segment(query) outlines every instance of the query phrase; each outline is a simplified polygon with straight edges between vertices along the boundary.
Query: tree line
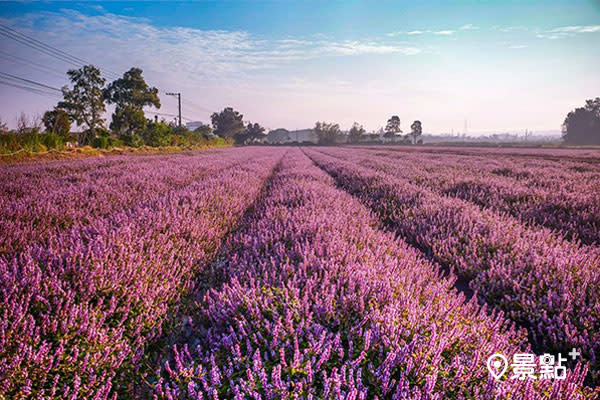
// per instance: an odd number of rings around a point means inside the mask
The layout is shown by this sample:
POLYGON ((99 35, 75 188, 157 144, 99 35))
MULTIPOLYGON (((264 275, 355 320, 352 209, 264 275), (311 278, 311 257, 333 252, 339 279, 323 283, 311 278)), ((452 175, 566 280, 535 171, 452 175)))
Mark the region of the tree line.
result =
POLYGON ((331 145, 342 142, 353 144, 377 140, 382 132, 384 138, 391 143, 406 144, 422 144, 422 139, 420 139, 422 132, 422 122, 416 119, 411 125, 411 131, 405 135, 401 129, 401 119, 395 114, 387 120, 386 127, 379 133, 374 133, 368 134, 361 124, 354 122, 352 126, 348 131, 346 140, 342 140, 343 133, 338 124, 317 121, 313 130, 317 136, 319 144, 327 145, 331 145))
POLYGON ((7 152, 23 149, 36 152, 50 148, 62 148, 69 144, 102 148, 121 146, 139 147, 144 146, 189 146, 210 144, 249 143, 263 138, 265 129, 257 123, 243 122, 243 115, 229 107, 211 116, 212 127, 208 125, 202 125, 192 131, 178 124, 162 120, 146 118, 144 108, 150 106, 160 109, 161 105, 157 88, 149 86, 145 80, 141 69, 134 67, 125 72, 122 77, 107 84, 99 69, 91 64, 77 69, 73 69, 66 72, 71 84, 62 88, 62 98, 52 110, 46 111, 41 119, 31 121, 23 114, 17 118, 17 129, 11 130, 0 121, 0 151, 7 152), (107 104, 116 106, 107 130, 104 117, 107 104), (80 132, 72 132, 73 123, 78 125, 80 132))

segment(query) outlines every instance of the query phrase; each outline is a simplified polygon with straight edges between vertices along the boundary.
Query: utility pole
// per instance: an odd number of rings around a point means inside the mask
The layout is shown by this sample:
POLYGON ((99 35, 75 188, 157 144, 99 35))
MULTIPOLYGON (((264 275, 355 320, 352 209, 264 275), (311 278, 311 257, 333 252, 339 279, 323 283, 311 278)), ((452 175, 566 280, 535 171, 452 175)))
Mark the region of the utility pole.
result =
POLYGON ((172 96, 177 96, 178 100, 178 110, 179 120, 178 118, 179 123, 179 127, 183 126, 182 125, 181 106, 181 93, 174 93, 170 92, 164 94, 172 96))

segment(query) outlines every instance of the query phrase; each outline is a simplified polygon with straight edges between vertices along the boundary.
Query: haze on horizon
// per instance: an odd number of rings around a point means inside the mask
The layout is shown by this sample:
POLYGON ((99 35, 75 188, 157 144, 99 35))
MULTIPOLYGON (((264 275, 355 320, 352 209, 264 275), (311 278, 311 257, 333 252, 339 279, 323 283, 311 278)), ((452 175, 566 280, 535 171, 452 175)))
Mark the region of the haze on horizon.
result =
MULTIPOLYGON (((558 131, 567 112, 598 96, 600 87, 600 1, 510 1, 506 2, 444 1, 414 3, 407 1, 365 2, 200 2, 184 3, 108 2, 104 3, 0 2, 0 23, 119 75, 133 66, 142 68, 148 83, 161 89, 162 113, 177 113, 176 100, 163 94, 168 91, 181 92, 184 118, 209 122, 211 113, 232 105, 248 120, 273 128, 298 129, 312 127, 317 119, 337 123, 345 130, 356 120, 370 130, 380 128, 393 113, 399 115, 406 130, 414 119, 420 119, 426 133, 462 131, 466 119, 469 133, 516 131, 558 131)), ((74 66, 55 59, 2 35, 0 39, 0 71, 58 87, 68 84, 65 72, 74 66)), ((0 117, 11 126, 20 112, 40 115, 55 105, 58 99, 2 85, 0 117)))

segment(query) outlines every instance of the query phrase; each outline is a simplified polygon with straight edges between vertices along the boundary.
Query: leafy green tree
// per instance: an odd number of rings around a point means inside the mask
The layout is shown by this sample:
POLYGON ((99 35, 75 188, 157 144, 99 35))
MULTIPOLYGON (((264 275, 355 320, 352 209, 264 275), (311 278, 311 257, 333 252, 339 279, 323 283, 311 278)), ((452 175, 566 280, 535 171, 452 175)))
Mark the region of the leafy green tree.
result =
POLYGON ((577 108, 569 113, 565 119, 562 127, 564 140, 566 144, 581 145, 589 145, 600 144, 600 97, 593 100, 587 100, 584 107, 577 108))
POLYGON ((126 145, 137 147, 143 144, 141 138, 146 128, 147 122, 148 122, 142 109, 129 105, 123 105, 121 106, 117 106, 113 114, 112 121, 110 125, 110 129, 118 133, 120 137, 126 145))
POLYGON ((62 90, 64 100, 59 103, 58 107, 67 111, 71 119, 81 126, 86 128, 80 138, 80 144, 86 145, 90 144, 96 136, 98 128, 102 126, 104 120, 102 116, 105 111, 105 107, 103 93, 103 87, 106 80, 102 77, 99 69, 92 65, 87 65, 77 70, 69 70, 67 73, 73 85, 72 90, 65 86, 62 90))
POLYGON ((266 137, 265 128, 257 123, 248 123, 245 129, 234 137, 237 144, 248 144, 254 141, 262 139, 266 137))
POLYGON ((173 127, 162 121, 158 122, 149 122, 147 125, 143 135, 143 140, 145 144, 156 147, 161 146, 167 146, 171 144, 172 138, 173 127))
POLYGON ((365 130, 362 125, 361 125, 356 122, 354 122, 354 123, 349 131, 349 135, 348 137, 349 143, 359 143, 365 133, 365 130))
POLYGON ((71 121, 69 115, 65 110, 56 107, 52 110, 46 111, 43 116, 42 121, 44 125, 47 132, 52 133, 59 135, 64 138, 68 136, 71 128, 71 121))
POLYGON ((385 132, 384 137, 389 138, 394 138, 398 133, 402 133, 402 131, 400 127, 400 119, 396 114, 389 119, 388 120, 385 128, 385 132))
POLYGON ((217 136, 227 139, 233 139, 245 129, 243 121, 243 115, 236 111, 231 107, 227 107, 222 111, 218 113, 212 113, 211 120, 213 127, 213 133, 217 136))
POLYGON ((339 125, 337 124, 322 122, 316 122, 314 130, 318 138, 319 144, 327 145, 331 145, 336 143, 341 135, 341 131, 339 125))
POLYGON ((124 73, 123 77, 111 82, 104 91, 104 97, 108 103, 116 104, 116 109, 112 116, 112 121, 110 125, 110 129, 119 134, 126 144, 133 145, 140 142, 146 128, 147 122, 143 109, 146 106, 153 106, 157 108, 161 106, 158 94, 158 89, 154 87, 149 87, 142 75, 143 71, 135 67, 124 73))
POLYGON ((422 134, 422 125, 420 121, 416 119, 411 126, 411 131, 410 136, 411 136, 413 140, 413 144, 417 144, 417 140, 422 134))

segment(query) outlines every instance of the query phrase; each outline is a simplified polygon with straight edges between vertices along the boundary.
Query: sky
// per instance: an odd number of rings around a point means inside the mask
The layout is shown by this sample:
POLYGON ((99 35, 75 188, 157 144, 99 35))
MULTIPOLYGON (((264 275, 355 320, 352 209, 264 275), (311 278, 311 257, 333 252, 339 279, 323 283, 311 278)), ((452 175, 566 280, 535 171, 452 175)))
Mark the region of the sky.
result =
MULTIPOLYGON (((421 120, 426 133, 467 132, 474 135, 495 132, 558 131, 567 112, 600 95, 600 0, 538 1, 274 1, 227 1, 213 2, 0 2, 0 72, 57 88, 68 84, 66 71, 77 66, 57 59, 7 37, 10 28, 100 67, 109 81, 134 66, 142 68, 147 82, 160 90, 163 114, 176 114, 178 101, 165 92, 181 92, 184 120, 209 122, 211 113, 230 105, 244 114, 244 119, 271 128, 301 129, 314 126, 315 121, 335 122, 347 130, 355 120, 369 130, 379 129, 391 115, 399 115, 405 131, 414 120, 421 120)), ((33 117, 55 106, 61 94, 49 88, 35 93, 1 83, 16 80, 0 76, 0 118, 12 127, 21 111, 33 117)))

